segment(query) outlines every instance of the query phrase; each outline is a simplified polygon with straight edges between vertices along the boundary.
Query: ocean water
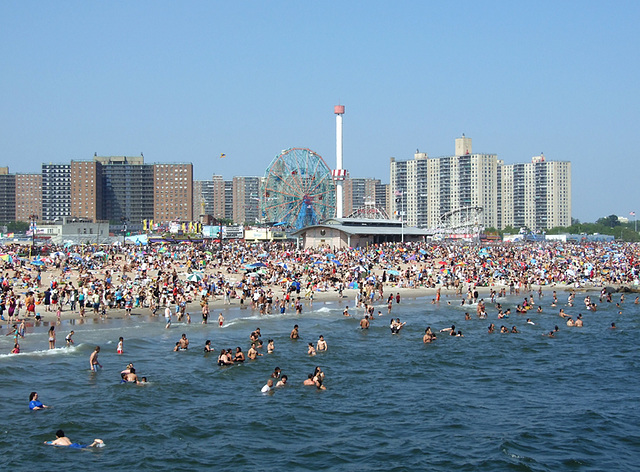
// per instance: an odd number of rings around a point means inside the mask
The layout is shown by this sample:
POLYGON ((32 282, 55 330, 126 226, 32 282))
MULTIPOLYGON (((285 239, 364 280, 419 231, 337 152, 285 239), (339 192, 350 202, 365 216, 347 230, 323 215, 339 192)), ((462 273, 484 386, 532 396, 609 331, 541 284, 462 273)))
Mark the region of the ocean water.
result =
MULTIPOLYGON (((637 470, 640 457, 640 372, 639 329, 640 308, 629 295, 621 308, 603 302, 596 313, 585 310, 580 293, 575 308, 563 307, 571 315, 583 314, 584 328, 568 328, 547 295, 535 301, 544 307, 543 314, 513 315, 501 321, 489 304, 489 319, 464 321, 465 308, 446 296, 438 306, 429 299, 404 299, 391 313, 407 323, 399 335, 390 334, 385 304, 376 306, 385 316, 377 317, 368 331, 358 329, 362 310, 353 310, 353 300, 306 306, 303 315, 263 315, 236 307, 225 309, 226 326, 202 325, 197 314, 190 325, 175 323, 165 330, 163 318, 139 314, 123 320, 64 322, 58 327, 58 345, 64 345, 64 334, 74 328, 76 346, 47 351, 47 324, 28 328, 21 355, 0 355, 0 462, 2 470, 58 470, 72 466, 79 470, 254 470, 265 469, 306 470, 427 470, 490 471, 637 470), (204 340, 211 339, 214 349, 242 347, 246 354, 250 332, 260 326, 265 355, 242 365, 218 367, 216 353, 203 354, 204 340), (85 444, 102 437, 106 448, 77 450, 42 445, 61 427, 72 440, 85 444), (289 385, 268 395, 259 392, 277 365, 289 379, 289 385), (435 331, 454 324, 465 333, 463 338, 439 334, 436 342, 424 346, 421 339, 427 325, 435 331), (149 385, 120 384, 119 372, 132 361, 139 375, 149 377, 149 385), (301 385, 317 364, 325 371, 327 391, 301 385), (316 342, 321 333, 328 342, 328 351, 309 358, 306 342, 316 342), (102 371, 90 373, 88 359, 96 344, 101 346, 102 371), (28 410, 29 392, 37 391, 49 410, 34 412, 28 410), (487 334, 488 323, 518 327, 520 334, 487 334), (185 352, 171 351, 181 334, 186 332, 191 348, 185 352), (294 323, 300 325, 301 341, 288 339, 294 323), (118 337, 125 337, 125 354, 115 354, 118 337), (274 338, 276 353, 266 354, 266 341, 274 338), (557 324, 560 328, 555 339, 542 336, 557 324), (353 318, 341 316, 344 305, 349 303, 353 318), (538 325, 526 325, 525 318, 531 317, 538 325), (619 329, 608 329, 613 321, 619 329)), ((10 352, 11 337, 1 336, 0 353, 10 352)), ((521 297, 499 300, 512 309, 521 297)))

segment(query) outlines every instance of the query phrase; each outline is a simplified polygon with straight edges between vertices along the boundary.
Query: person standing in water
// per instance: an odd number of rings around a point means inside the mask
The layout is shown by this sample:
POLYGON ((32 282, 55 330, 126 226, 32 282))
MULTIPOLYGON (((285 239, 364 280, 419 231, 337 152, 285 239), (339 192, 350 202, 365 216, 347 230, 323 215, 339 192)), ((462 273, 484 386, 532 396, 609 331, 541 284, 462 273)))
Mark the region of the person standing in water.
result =
POLYGON ((48 333, 49 349, 55 349, 55 327, 53 326, 52 325, 49 329, 48 333))
POLYGON ((96 372, 98 367, 102 368, 102 367, 98 360, 98 355, 100 351, 100 347, 96 346, 90 357, 90 365, 91 371, 96 372))

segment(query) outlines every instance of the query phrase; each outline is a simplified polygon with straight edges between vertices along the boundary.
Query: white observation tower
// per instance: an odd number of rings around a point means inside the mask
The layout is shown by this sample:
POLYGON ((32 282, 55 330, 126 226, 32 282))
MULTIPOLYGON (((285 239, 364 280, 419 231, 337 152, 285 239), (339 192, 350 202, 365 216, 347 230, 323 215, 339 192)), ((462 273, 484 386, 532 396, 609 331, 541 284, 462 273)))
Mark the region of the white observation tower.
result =
POLYGON ((346 176, 347 171, 343 167, 343 118, 342 116, 345 112, 345 106, 341 105, 334 106, 334 113, 336 116, 336 169, 332 170, 332 174, 336 184, 336 218, 343 218, 343 182, 346 176))

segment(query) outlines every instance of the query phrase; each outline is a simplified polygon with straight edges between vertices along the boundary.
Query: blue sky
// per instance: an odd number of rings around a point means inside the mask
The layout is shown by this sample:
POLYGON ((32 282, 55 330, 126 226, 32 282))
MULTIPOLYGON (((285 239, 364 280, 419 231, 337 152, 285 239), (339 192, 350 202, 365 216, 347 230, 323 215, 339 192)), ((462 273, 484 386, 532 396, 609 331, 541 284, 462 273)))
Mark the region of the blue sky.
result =
POLYGON ((213 175, 262 175, 275 155, 288 147, 307 147, 322 155, 332 168, 335 163, 335 104, 344 104, 344 163, 354 177, 374 177, 389 182, 389 158, 410 159, 417 148, 433 157, 453 154, 455 138, 464 133, 473 139, 473 151, 495 153, 507 163, 526 162, 543 151, 548 159, 573 161, 573 216, 587 222, 612 213, 628 216, 630 210, 640 211, 635 161, 639 119, 639 36, 640 2, 519 2, 335 1, 317 2, 197 1, 75 2, 7 1, 0 3, 0 85, 3 112, 0 116, 0 165, 9 165, 11 172, 39 172, 41 162, 65 162, 100 155, 144 155, 146 162, 193 162, 195 179, 206 179, 213 175))

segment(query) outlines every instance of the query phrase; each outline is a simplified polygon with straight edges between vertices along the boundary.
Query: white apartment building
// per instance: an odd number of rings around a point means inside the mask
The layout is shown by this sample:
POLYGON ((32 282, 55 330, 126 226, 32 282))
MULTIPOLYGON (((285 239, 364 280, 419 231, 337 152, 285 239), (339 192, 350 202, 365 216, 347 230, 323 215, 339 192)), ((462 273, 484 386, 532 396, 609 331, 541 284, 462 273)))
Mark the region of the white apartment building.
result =
POLYGON ((482 226, 501 229, 507 226, 525 226, 532 230, 571 225, 571 162, 549 162, 541 155, 533 158, 532 163, 507 165, 494 154, 473 153, 471 138, 463 136, 455 140, 455 155, 430 159, 426 153, 417 152, 412 160, 401 161, 391 158, 390 165, 390 208, 392 217, 403 219, 408 226, 436 228, 441 225, 441 216, 449 212, 455 213, 449 223, 456 225, 456 218, 464 218, 464 209, 481 208, 482 226))

